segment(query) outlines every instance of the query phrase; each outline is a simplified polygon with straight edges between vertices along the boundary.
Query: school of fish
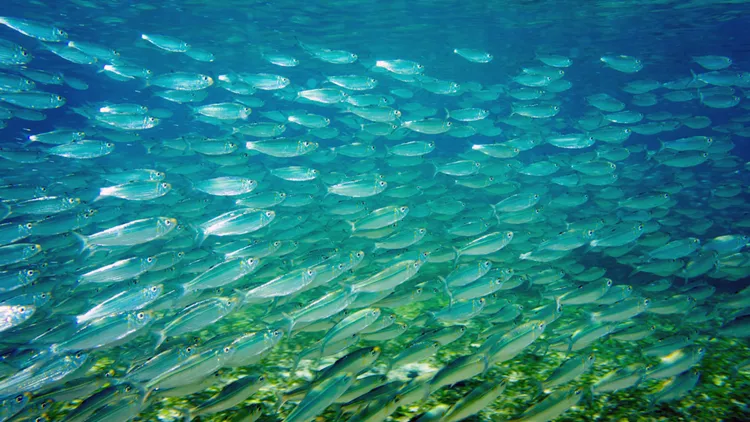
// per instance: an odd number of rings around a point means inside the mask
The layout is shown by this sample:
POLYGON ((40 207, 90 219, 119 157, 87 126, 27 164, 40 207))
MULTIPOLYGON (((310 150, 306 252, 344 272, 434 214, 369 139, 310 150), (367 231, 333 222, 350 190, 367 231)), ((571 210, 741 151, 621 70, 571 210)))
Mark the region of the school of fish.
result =
MULTIPOLYGON (((750 248, 749 164, 732 152, 750 136, 750 70, 738 69, 729 56, 699 55, 686 59, 685 71, 668 80, 652 80, 647 59, 603 51, 599 63, 603 77, 625 78, 625 85, 584 96, 585 105, 573 106, 578 87, 565 78, 581 62, 559 52, 541 51, 492 85, 430 76, 430 66, 412 57, 370 57, 300 37, 294 45, 256 51, 265 67, 225 68, 207 43, 168 31, 133 34, 120 45, 101 45, 95 33, 79 29, 74 15, 58 21, 0 16, 0 314, 0 421, 258 420, 283 421, 486 420, 546 421, 597 406, 599 413, 636 405, 641 413, 665 411, 692 394, 712 395, 704 386, 718 382, 704 365, 722 366, 724 384, 747 386, 750 359, 750 248), (172 72, 154 72, 149 62, 130 52, 141 50, 180 63, 172 72), (80 101, 92 82, 117 92, 110 101, 80 101), (638 392, 641 403, 623 402, 621 392, 638 392), (664 104, 679 104, 683 113, 664 111, 664 104)), ((434 53, 439 60, 459 58, 472 67, 487 66, 498 52, 481 45, 456 45, 434 53)))

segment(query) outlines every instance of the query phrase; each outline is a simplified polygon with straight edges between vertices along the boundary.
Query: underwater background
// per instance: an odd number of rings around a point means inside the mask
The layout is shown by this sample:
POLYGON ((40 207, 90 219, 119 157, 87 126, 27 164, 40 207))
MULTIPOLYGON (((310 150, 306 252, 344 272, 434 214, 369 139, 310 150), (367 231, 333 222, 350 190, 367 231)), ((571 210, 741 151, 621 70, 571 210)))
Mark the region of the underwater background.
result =
POLYGON ((8 1, 3 3, 0 20, 0 421, 411 421, 616 421, 729 421, 750 419, 750 247, 750 5, 740 1, 328 1, 324 2, 182 1, 8 1))

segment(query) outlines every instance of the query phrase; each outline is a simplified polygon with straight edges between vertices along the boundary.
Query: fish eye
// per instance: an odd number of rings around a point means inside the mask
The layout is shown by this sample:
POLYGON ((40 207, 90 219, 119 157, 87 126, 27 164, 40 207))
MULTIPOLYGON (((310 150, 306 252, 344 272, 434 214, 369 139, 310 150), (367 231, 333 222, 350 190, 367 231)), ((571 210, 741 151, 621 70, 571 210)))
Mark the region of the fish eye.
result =
POLYGON ((148 257, 147 260, 148 264, 149 263, 153 262, 153 257, 148 257))
POLYGON ((139 319, 141 319, 145 318, 145 314, 143 312, 139 312, 137 315, 138 320, 139 319))
POLYGON ((171 226, 172 222, 171 224, 171 220, 167 219, 165 221, 164 219, 164 224, 167 226, 171 226))
POLYGON ((231 351, 230 347, 224 347, 223 351, 225 352, 223 353, 229 353, 230 349, 231 351))
POLYGON ((75 356, 77 358, 81 358, 82 356, 82 352, 77 352, 75 356))
POLYGON ((644 299, 644 305, 649 305, 650 303, 650 299, 644 299))
POLYGON ((506 235, 506 237, 510 239, 511 238, 513 237, 513 232, 508 232, 506 235))
POLYGON ((27 51, 23 50, 21 50, 21 55, 25 57, 29 55, 27 51))
POLYGON ((59 101, 62 101, 63 99, 63 97, 58 95, 57 97, 56 95, 56 99, 59 101))
POLYGON ((155 292, 159 289, 155 286, 153 286, 149 289, 153 292, 155 292))
POLYGON ((162 188, 166 188, 165 189, 169 187, 169 184, 167 183, 163 183, 161 184, 162 188))
POLYGON ((33 270, 27 270, 26 272, 27 276, 33 276, 35 273, 35 271, 33 270))

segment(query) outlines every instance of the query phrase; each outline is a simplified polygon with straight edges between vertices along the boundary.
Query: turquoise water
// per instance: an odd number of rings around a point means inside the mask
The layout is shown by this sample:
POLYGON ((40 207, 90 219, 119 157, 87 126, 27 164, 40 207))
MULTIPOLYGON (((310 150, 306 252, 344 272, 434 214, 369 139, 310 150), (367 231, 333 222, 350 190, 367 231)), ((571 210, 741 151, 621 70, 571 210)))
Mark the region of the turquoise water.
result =
POLYGON ((292 2, 9 2, 0 21, 0 421, 95 421, 528 420, 746 420, 749 386, 750 216, 748 204, 750 63, 746 33, 748 6, 740 2, 329 2, 307 5, 292 2))

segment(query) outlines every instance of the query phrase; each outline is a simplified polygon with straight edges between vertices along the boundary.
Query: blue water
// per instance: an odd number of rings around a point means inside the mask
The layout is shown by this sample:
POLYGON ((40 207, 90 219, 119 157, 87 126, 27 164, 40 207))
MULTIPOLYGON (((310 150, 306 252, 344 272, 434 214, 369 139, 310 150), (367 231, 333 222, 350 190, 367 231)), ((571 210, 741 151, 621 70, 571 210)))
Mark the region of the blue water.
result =
POLYGON ((750 236, 750 117, 750 4, 743 2, 684 1, 511 1, 507 2, 361 1, 300 2, 110 1, 27 2, 5 1, 1 15, 64 30, 66 36, 50 43, 0 24, 0 47, 12 45, 34 56, 28 63, 0 65, 0 80, 35 70, 85 82, 86 90, 36 80, 35 90, 63 96, 66 104, 52 108, 23 103, 26 93, 0 88, 0 152, 1 245, 7 264, 0 267, 0 329, 0 421, 61 420, 90 406, 95 393, 107 398, 79 420, 315 420, 410 420, 425 412, 450 413, 427 420, 455 420, 457 402, 474 390, 509 383, 504 393, 464 416, 472 420, 748 420, 750 236), (387 135, 372 135, 364 129, 374 122, 356 115, 350 102, 321 103, 300 99, 298 93, 322 88, 339 90, 350 97, 373 93, 399 114, 387 135), (240 262, 226 253, 265 241, 281 241, 287 252, 263 254, 258 267, 199 291, 189 291, 190 281, 240 262), (206 223, 230 211, 258 212, 240 202, 274 190, 287 193, 287 202, 260 207, 275 214, 272 221, 226 233, 206 223), (87 140, 115 143, 112 151, 92 159, 61 154, 55 143, 30 142, 29 137, 57 130, 83 131, 87 140), (313 141, 313 151, 281 157, 245 144, 269 139, 237 133, 246 125, 261 122, 285 125, 278 142, 313 141), (203 101, 179 104, 154 95, 167 89, 158 79, 184 73, 213 78, 203 101), (181 374, 198 357, 182 357, 151 380, 134 379, 152 357, 184 349, 217 355, 203 374, 181 374), (544 96, 523 102, 510 94, 523 86, 514 78, 533 71, 562 71, 571 88, 557 93, 538 85, 544 96), (121 279, 87 283, 84 278, 122 260, 160 256, 185 253, 158 272, 147 265, 121 279), (96 242, 103 231, 156 217, 176 219, 177 228, 127 241, 96 242), (108 115, 99 108, 134 103, 160 119, 154 128, 131 130, 98 121, 108 115), (81 66, 47 51, 72 41, 87 42, 118 51, 120 58, 81 66), (398 360, 421 334, 463 327, 462 335, 407 363, 398 360), (149 285, 164 289, 155 300, 124 304, 90 322, 79 318, 106 301, 149 285), (158 170, 169 191, 141 200, 132 190, 139 180, 107 180, 143 168, 158 170), (238 378, 255 386, 220 412, 201 414, 202 404, 238 378), (570 149, 554 146, 557 135, 596 136, 601 128, 633 128, 626 141, 601 140, 570 149), (214 55, 207 63, 144 41, 141 34, 170 36, 214 55), (632 124, 607 120, 609 111, 592 105, 589 96, 606 93, 642 117, 632 124), (336 401, 357 377, 387 375, 379 395, 336 401), (82 224, 49 236, 34 230, 16 237, 16 225, 43 226, 49 219, 85 214, 82 224), (200 105, 255 103, 246 119, 201 117, 200 105), (607 372, 628 368, 641 376, 621 391, 593 393, 607 372), (281 337, 243 362, 231 360, 250 332, 281 337), (623 86, 644 79, 658 81, 652 107, 638 107, 623 86), (290 324, 326 293, 341 294, 346 304, 305 321, 290 324), (543 322, 545 328, 509 359, 500 358, 517 329, 543 322), (549 389, 555 368, 594 353, 595 363, 549 389), (349 316, 367 307, 381 310, 379 319, 336 338, 349 316), (71 208, 28 212, 29 201, 59 196, 81 201, 71 208), (308 113, 328 118, 332 138, 286 119, 308 113), (238 300, 232 309, 209 308, 194 326, 178 330, 195 309, 218 298, 238 300), (103 66, 133 65, 153 72, 151 78, 112 79, 103 66), (203 187, 216 178, 255 181, 255 190, 224 192, 203 187), (648 299, 649 305, 632 316, 609 321, 597 319, 603 311, 648 299), (326 78, 343 75, 375 79, 378 85, 362 92, 333 84, 326 78), (314 180, 295 182, 278 178, 277 169, 301 165, 318 171, 314 180), (418 269, 388 286, 367 283, 406 262, 418 269), (466 371, 445 386, 439 380, 467 355, 487 363, 466 371), (522 139, 536 142, 503 158, 480 153, 483 144, 505 147, 522 139), (622 72, 604 64, 602 57, 622 55, 644 64, 638 72, 622 72), (367 332, 395 323, 407 325, 405 332, 391 340, 368 340, 367 332), (408 142, 434 142, 434 149, 419 157, 388 153, 408 142), (259 74, 280 75, 292 82, 279 89, 256 89, 251 81, 259 74), (508 287, 452 302, 466 284, 486 288, 499 278, 508 287), (388 72, 377 61, 398 59, 419 63, 423 72, 388 72), (664 85, 686 78, 688 101, 670 102, 664 85), (579 345, 575 332, 611 324, 611 330, 590 344, 579 345), (554 116, 519 116, 512 111, 539 104, 559 106, 554 116), (283 292, 258 299, 256 287, 295 276, 283 292), (354 63, 336 64, 314 57, 329 50, 355 53, 354 63), (477 251, 471 241, 509 232, 513 240, 477 251), (488 116, 465 122, 445 113, 466 108, 486 109, 488 116), (477 63, 453 53, 455 49, 475 49, 493 55, 489 63, 477 63), (488 260, 492 271, 451 282, 452 275, 488 260), (424 89, 433 79, 460 84, 459 91, 445 95, 424 89), (263 58, 272 51, 298 58, 299 66, 280 67, 263 58), (714 73, 695 60, 702 55, 732 60, 714 73), (324 372, 325 367, 362 353, 371 355, 341 371, 324 372), (656 328, 635 341, 616 337, 632 326, 656 328), (67 348, 109 323, 98 344, 67 348), (356 341, 322 356, 300 357, 351 337, 356 341), (553 175, 524 175, 532 164, 556 164, 553 175), (558 68, 542 65, 546 54, 569 58, 573 64, 558 68), (437 134, 408 127, 426 122, 453 125, 437 134), (21 244, 41 245, 31 257, 9 258, 21 244), (666 192, 669 199, 637 207, 627 202, 666 192), (487 227, 464 236, 453 231, 467 221, 487 227), (543 246, 570 233, 578 234, 576 245, 543 246), (558 411, 535 415, 542 399, 560 403, 558 411), (577 301, 577 291, 603 286, 599 296, 577 301), (700 115, 711 120, 705 128, 691 128, 685 120, 700 115), (234 149, 213 155, 200 149, 222 142, 234 149), (626 240, 601 245, 612 232, 625 228, 626 240), (36 271, 34 282, 15 282, 18 271, 36 271), (341 216, 336 210, 363 201, 361 211, 341 216), (648 349, 676 339, 678 345, 661 354, 648 349), (335 191, 341 184, 362 182, 357 193, 335 191), (674 124, 659 133, 647 132, 648 122, 674 124), (498 314, 521 306, 519 315, 501 323, 498 314), (254 91, 246 97, 223 89, 230 85, 254 91), (730 106, 711 105, 711 95, 734 101, 730 106), (39 121, 23 120, 23 108, 36 111, 39 121), (470 166, 456 172, 444 166, 465 160, 470 166), (539 197, 514 209, 507 200, 539 197), (150 321, 143 326, 130 324, 141 311, 150 321), (463 305, 472 308, 466 315, 444 316, 463 305), (319 387, 334 381, 339 385, 316 398, 319 387), (428 235, 411 240, 406 234, 423 227, 428 235), (614 170, 581 170, 608 161, 614 170), (624 296, 609 300, 618 287, 632 286, 624 296), (688 156, 700 161, 685 166, 672 160, 688 156), (559 280, 541 281, 549 271, 560 272, 559 280), (389 209, 374 225, 371 211, 389 209), (106 188, 116 185, 125 192, 114 198, 106 188), (56 375, 47 369, 63 362, 66 368, 56 375), (469 137, 456 136, 470 125, 476 130, 469 137), (664 253, 668 241, 685 248, 664 253), (495 93, 497 99, 483 100, 476 92, 495 93), (302 411, 309 402, 321 405, 306 415, 302 411), (572 185, 558 179, 568 174, 577 178, 572 185), (13 154, 37 155, 30 163, 13 154), (663 291, 649 286, 666 279, 663 291), (386 189, 369 193, 381 180, 386 189), (465 187, 471 180, 488 186, 465 187))

